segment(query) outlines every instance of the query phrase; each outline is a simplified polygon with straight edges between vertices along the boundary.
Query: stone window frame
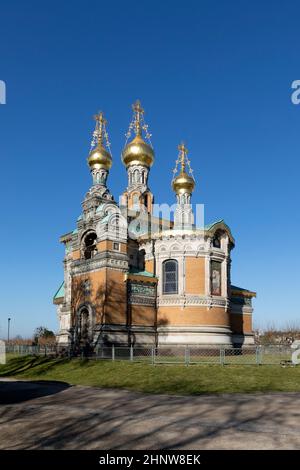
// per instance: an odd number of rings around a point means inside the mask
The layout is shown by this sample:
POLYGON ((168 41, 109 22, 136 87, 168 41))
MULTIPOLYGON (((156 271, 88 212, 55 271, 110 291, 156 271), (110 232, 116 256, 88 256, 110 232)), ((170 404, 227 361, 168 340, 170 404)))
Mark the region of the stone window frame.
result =
POLYGON ((228 274, 228 262, 227 258, 223 258, 216 256, 211 256, 208 260, 208 267, 209 271, 208 282, 209 294, 210 296, 220 298, 220 297, 225 298, 228 296, 228 278, 227 280, 228 274), (219 262, 221 266, 221 293, 222 294, 218 295, 212 293, 212 262, 219 262))
POLYGON ((162 264, 162 294, 165 295, 177 295, 179 292, 179 265, 178 260, 173 258, 169 258, 169 259, 164 260, 162 264), (170 262, 174 263, 176 267, 175 273, 176 275, 175 284, 176 282, 176 290, 172 291, 166 291, 166 284, 165 275, 166 271, 165 270, 165 266, 170 262))

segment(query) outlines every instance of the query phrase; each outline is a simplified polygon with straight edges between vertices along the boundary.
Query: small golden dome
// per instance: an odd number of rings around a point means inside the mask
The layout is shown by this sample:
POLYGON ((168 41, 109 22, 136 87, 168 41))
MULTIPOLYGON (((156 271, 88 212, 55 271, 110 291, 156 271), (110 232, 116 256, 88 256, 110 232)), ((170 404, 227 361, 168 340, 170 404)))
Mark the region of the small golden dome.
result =
POLYGON ((112 158, 109 152, 100 144, 98 144, 90 153, 87 160, 89 165, 91 169, 100 169, 102 168, 108 170, 111 168, 112 164, 112 158))
POLYGON ((194 189, 195 185, 195 180, 184 171, 181 171, 177 177, 173 179, 172 184, 173 189, 176 193, 177 194, 192 193, 194 189))
POLYGON ((154 152, 151 146, 146 143, 143 139, 140 134, 137 134, 133 140, 125 147, 122 153, 122 158, 123 162, 127 167, 133 165, 142 165, 147 167, 151 167, 154 161, 154 152))

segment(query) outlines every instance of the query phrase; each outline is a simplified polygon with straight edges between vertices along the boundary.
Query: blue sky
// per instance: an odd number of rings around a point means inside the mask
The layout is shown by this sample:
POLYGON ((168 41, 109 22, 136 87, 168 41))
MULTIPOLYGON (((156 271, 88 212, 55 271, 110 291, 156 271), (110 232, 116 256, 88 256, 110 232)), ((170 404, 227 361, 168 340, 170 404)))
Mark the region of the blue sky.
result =
POLYGON ((30 336, 34 328, 42 324, 56 331, 56 313, 51 299, 63 277, 63 247, 57 242, 60 235, 74 228, 81 209, 81 202, 91 182, 86 162, 93 126, 92 116, 99 108, 106 113, 114 161, 108 184, 116 198, 126 186, 126 173, 119 158, 131 114, 131 103, 139 97, 145 109, 156 153, 156 162, 151 171, 150 184, 157 202, 174 202, 174 197, 169 183, 179 143, 183 138, 188 146, 197 185, 192 201, 205 204, 206 223, 224 218, 236 239, 236 247, 232 255, 232 283, 257 291, 254 322, 261 327, 275 322, 279 325, 299 321, 299 251, 298 246, 300 225, 298 203, 300 106, 293 105, 290 98, 292 80, 300 79, 299 42, 299 2, 295 1, 166 1, 97 1, 49 2, 5 0, 1 2, 0 57, 0 78, 7 84, 7 105, 0 105, 1 205, 2 220, 0 234, 1 258, 0 281, 1 289, 0 336, 6 336, 7 316, 12 317, 12 335, 30 336))

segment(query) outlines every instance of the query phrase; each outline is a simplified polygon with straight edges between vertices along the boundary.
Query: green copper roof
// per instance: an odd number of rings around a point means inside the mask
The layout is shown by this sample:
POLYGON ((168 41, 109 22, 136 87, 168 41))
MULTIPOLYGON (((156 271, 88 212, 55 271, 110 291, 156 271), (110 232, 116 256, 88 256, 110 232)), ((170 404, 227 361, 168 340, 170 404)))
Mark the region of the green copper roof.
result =
POLYGON ((56 299, 64 297, 65 293, 64 285, 64 281, 60 286, 55 295, 54 294, 54 299, 56 299))
POLYGON ((77 228, 71 233, 73 234, 77 234, 78 233, 78 229, 77 228))
POLYGON ((129 270, 129 274, 133 274, 138 275, 150 277, 156 277, 153 274, 153 273, 146 271, 141 271, 136 268, 132 268, 129 270))
POLYGON ((204 226, 205 231, 206 230, 209 230, 215 225, 219 223, 224 223, 224 220, 222 219, 219 220, 210 224, 204 226))
POLYGON ((233 285, 231 285, 231 289, 234 290, 235 290, 246 293, 249 292, 247 293, 251 293, 253 292, 247 289, 241 288, 237 286, 233 285))
POLYGON ((231 288, 236 290, 243 291, 247 291, 247 290, 234 285, 231 285, 231 288))

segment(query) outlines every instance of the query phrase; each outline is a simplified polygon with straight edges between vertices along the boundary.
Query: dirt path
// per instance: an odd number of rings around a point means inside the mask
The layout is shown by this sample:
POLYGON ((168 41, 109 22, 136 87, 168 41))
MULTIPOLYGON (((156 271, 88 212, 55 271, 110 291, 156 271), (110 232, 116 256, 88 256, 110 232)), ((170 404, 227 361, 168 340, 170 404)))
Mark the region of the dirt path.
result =
POLYGON ((30 382, 6 380, 0 379, 0 449, 197 449, 300 449, 300 393, 283 393, 212 395, 193 397, 185 397, 162 395, 150 395, 121 390, 112 390, 78 386, 70 387, 66 384, 57 382, 30 382))

